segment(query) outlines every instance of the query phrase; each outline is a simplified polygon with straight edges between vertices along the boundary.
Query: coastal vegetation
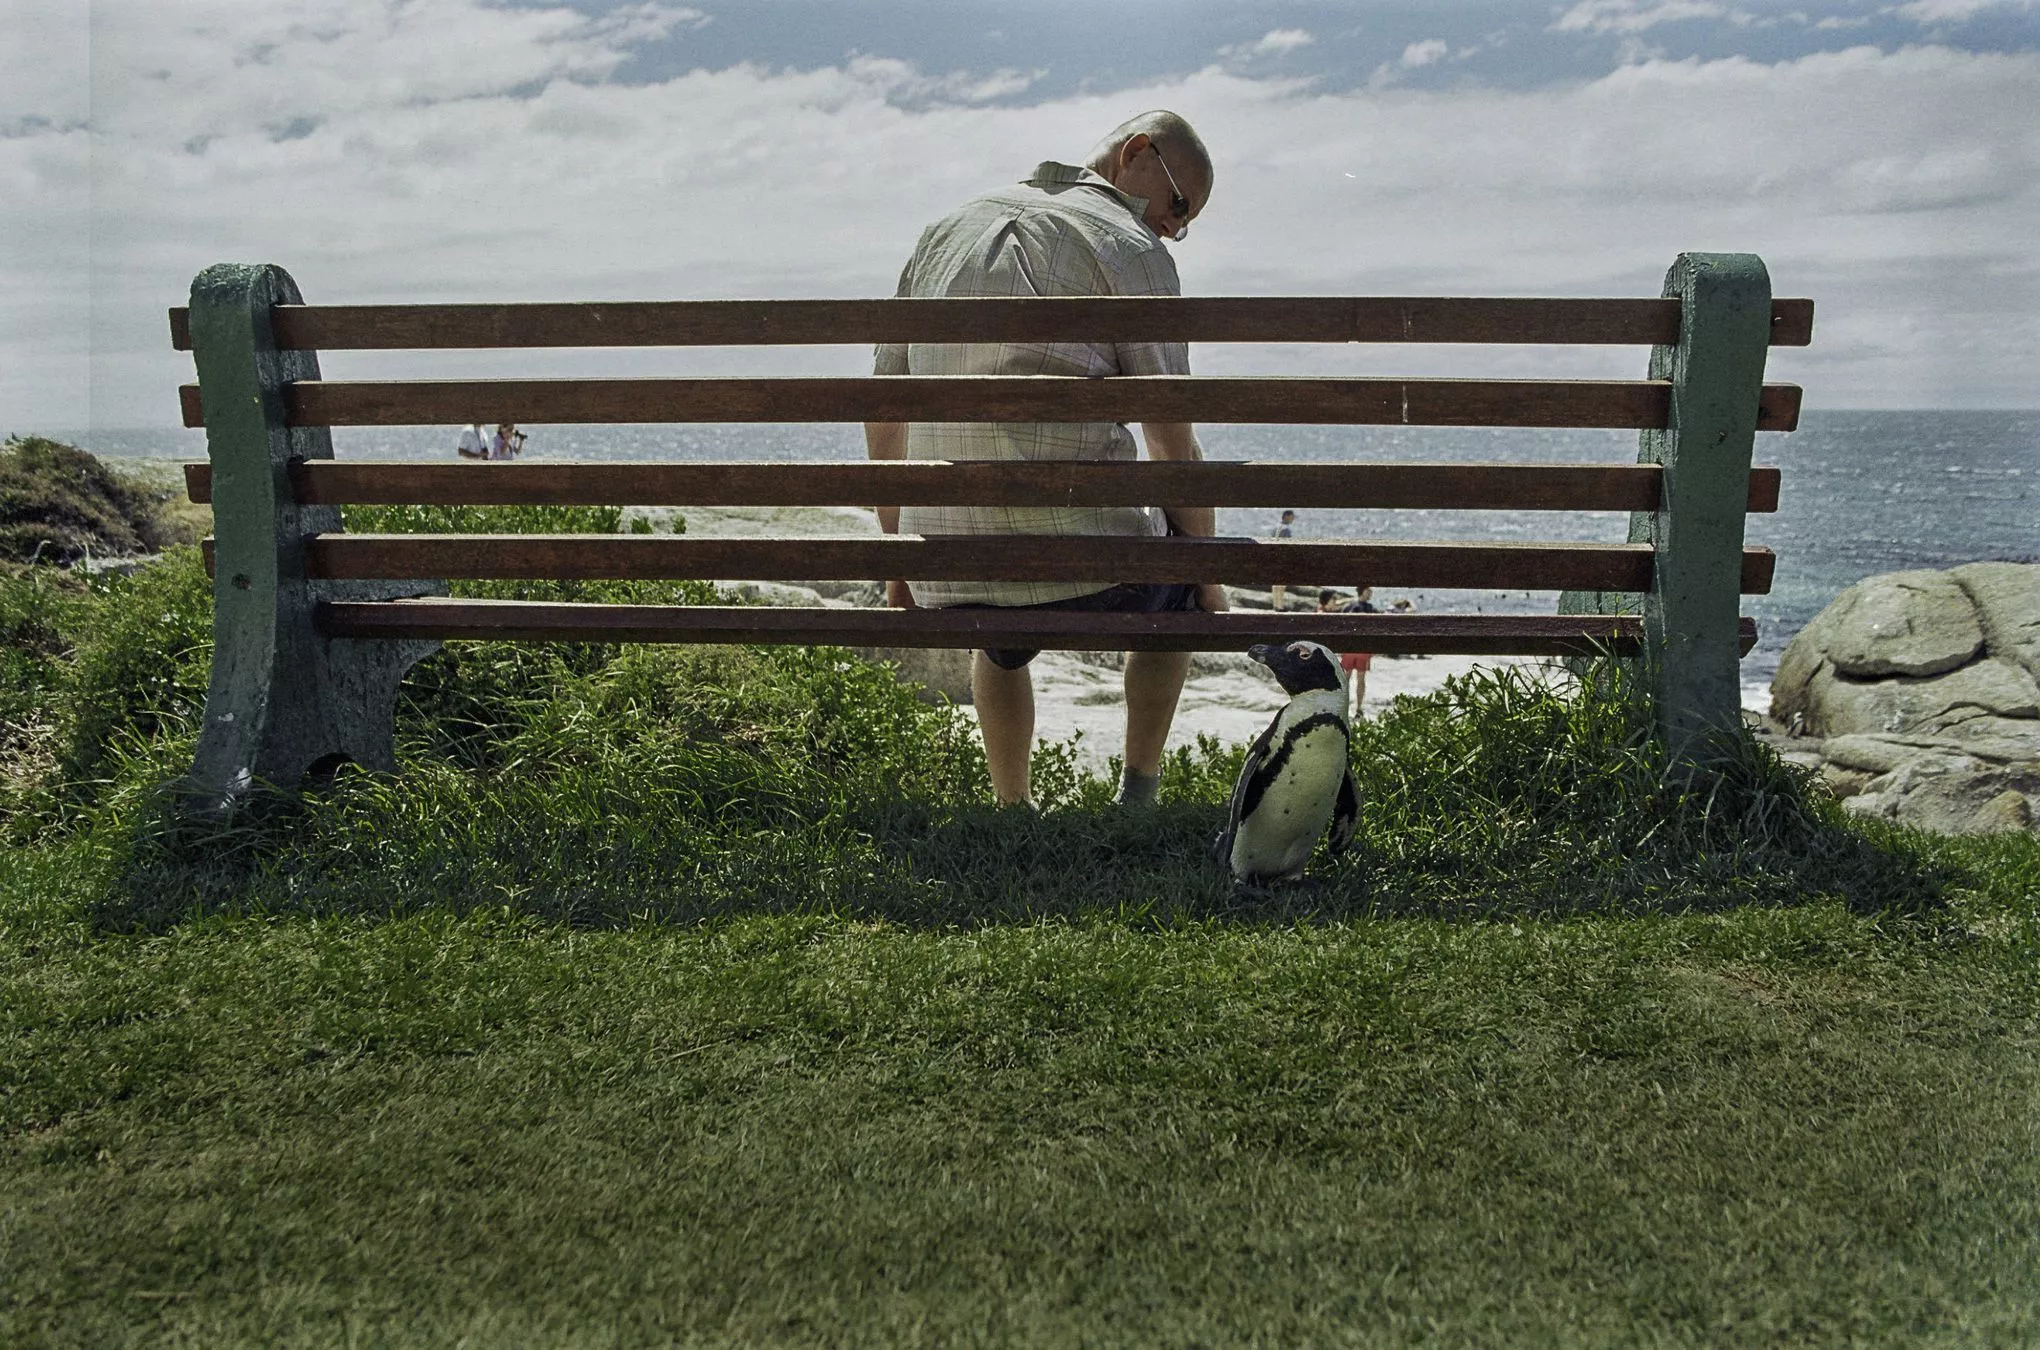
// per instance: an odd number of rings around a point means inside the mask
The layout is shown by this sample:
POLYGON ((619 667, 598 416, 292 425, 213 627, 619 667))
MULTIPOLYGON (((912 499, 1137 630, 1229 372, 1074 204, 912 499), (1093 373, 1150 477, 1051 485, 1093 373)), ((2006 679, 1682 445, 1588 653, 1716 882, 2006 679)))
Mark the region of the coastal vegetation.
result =
MULTIPOLYGON (((261 794, 225 826, 180 819, 163 795, 193 749, 210 653, 210 588, 196 549, 176 546, 128 576, 19 565, 0 575, 0 1328, 8 1343, 785 1344, 2030 1343, 2040 1325, 2040 846, 2030 834, 1948 839, 1848 819, 1814 780, 1747 736, 1723 743, 1724 773, 1683 791, 1657 761, 1646 708, 1618 666, 1567 683, 1482 671, 1365 724, 1355 750, 1366 799, 1357 849, 1295 888, 1235 893, 1205 858, 1242 751, 1204 738, 1169 754, 1159 809, 1127 813, 1065 744, 1040 750, 1037 812, 994 810, 973 725, 841 650, 459 643, 423 661, 400 696, 398 777, 344 770, 309 792, 261 794)), ((465 583, 466 594, 701 600, 709 588, 665 583, 465 583)), ((616 530, 613 512, 555 515, 545 529, 616 530)))
POLYGON ((70 563, 95 555, 101 558, 153 553, 171 543, 195 541, 202 532, 203 509, 193 509, 169 483, 144 473, 124 473, 75 446, 43 437, 16 435, 0 446, 0 561, 70 563))

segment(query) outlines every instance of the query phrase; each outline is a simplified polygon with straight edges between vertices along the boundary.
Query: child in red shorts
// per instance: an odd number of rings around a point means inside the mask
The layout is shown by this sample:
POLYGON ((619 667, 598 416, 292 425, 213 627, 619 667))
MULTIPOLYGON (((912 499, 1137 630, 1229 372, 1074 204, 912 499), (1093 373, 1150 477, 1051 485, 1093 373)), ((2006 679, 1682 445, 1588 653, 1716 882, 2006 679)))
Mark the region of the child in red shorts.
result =
MULTIPOLYGON (((1340 660, 1342 669, 1349 673, 1353 697, 1353 718, 1358 719, 1361 715, 1367 673, 1371 664, 1372 654, 1364 652, 1341 653, 1340 660)), ((1367 586, 1359 586, 1356 599, 1347 600, 1337 591, 1328 588, 1320 592, 1318 608, 1322 612, 1349 612, 1370 613, 1379 612, 1371 602, 1372 590, 1367 586)))

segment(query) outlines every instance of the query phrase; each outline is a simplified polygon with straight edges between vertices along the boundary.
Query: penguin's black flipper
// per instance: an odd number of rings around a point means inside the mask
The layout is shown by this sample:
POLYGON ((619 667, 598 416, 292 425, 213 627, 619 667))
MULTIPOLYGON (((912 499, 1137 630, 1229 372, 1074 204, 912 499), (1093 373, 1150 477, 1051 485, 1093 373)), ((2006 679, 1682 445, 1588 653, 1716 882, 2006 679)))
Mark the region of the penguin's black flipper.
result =
POLYGON ((1280 720, 1279 712, 1248 750, 1230 800, 1226 825, 1214 840, 1212 848, 1213 857, 1220 865, 1229 867, 1231 850, 1240 821, 1251 805, 1250 798, 1258 798, 1259 788, 1255 786, 1270 749, 1275 729, 1280 720))
POLYGON ((1333 820, 1328 841, 1328 851, 1334 857, 1349 848, 1356 831, 1359 805, 1356 784, 1349 764, 1342 779, 1336 800, 1333 820))

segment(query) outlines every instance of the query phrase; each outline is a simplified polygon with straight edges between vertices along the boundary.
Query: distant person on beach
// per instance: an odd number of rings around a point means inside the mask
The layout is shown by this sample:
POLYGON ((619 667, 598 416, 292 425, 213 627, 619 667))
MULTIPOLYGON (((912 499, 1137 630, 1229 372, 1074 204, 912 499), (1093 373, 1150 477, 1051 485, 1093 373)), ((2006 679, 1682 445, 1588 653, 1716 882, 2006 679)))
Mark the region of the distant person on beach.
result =
MULTIPOLYGON (((1212 192, 1213 172, 1208 152, 1190 124, 1172 112, 1154 110, 1122 123, 1097 144, 1082 165, 1044 161, 1022 182, 972 199, 924 230, 898 284, 900 297, 1171 296, 1181 294, 1178 273, 1164 241, 1183 239, 1212 192)), ((1136 441, 1123 423, 867 423, 868 453, 873 460, 1137 460, 1136 441)), ((1184 375, 1190 370, 1184 343, 881 344, 875 351, 875 375, 1184 375)), ((951 507, 879 507, 882 530, 917 534, 1211 536, 1216 530, 1211 507, 951 507)), ((886 582, 888 603, 897 607, 985 606, 1133 612, 1229 608, 1221 585, 1116 583, 1102 579, 1070 582, 886 582)), ((1002 805, 1028 801, 1035 712, 1029 665, 1035 650, 990 648, 974 657, 972 687, 995 795, 1002 805)), ((1155 800, 1161 757, 1190 661, 1187 652, 1131 652, 1125 660, 1126 733, 1121 802, 1140 805, 1155 800)), ((1201 460, 1202 448, 1188 423, 1145 423, 1141 429, 1150 460, 1201 460)))
MULTIPOLYGON (((1292 539, 1296 512, 1292 509, 1284 509, 1281 513, 1279 523, 1275 533, 1277 539, 1292 539)), ((1283 609, 1287 590, 1286 583, 1273 583, 1270 589, 1271 611, 1278 612, 1283 609)))
MULTIPOLYGON (((1362 586, 1357 589, 1357 598, 1349 598, 1335 590, 1328 588, 1319 593, 1318 612, 1378 613, 1378 609, 1372 602, 1372 587, 1362 586)), ((1366 680, 1372 657, 1371 652, 1340 653, 1341 668, 1349 674, 1353 698, 1353 718, 1361 717, 1366 680)))
POLYGON ((480 422, 470 423, 460 434, 456 447, 456 454, 465 459, 486 459, 489 455, 489 439, 480 422))
POLYGON ((500 423, 495 434, 490 440, 487 458, 493 460, 503 461, 514 460, 521 452, 526 436, 512 423, 500 423))

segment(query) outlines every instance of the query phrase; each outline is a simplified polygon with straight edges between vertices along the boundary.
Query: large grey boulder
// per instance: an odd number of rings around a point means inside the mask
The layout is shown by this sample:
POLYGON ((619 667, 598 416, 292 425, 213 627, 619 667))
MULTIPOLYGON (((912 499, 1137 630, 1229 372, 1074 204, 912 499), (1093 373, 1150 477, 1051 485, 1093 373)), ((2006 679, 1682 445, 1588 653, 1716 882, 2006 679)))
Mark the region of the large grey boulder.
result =
POLYGON ((1785 653, 1773 683, 1773 716, 1784 719, 1804 709, 1810 687, 1823 671, 1863 679, 1897 675, 1916 677, 1937 675, 1966 665, 1984 649, 1984 631, 1969 593, 1946 572, 1912 571, 1870 577, 1848 588, 1797 635, 1785 653))
POLYGON ((2033 828, 2040 801, 2040 564, 1976 563, 1944 572, 1912 571, 1869 578, 1846 590, 1792 641, 1773 680, 1772 718, 1787 735, 1786 749, 1818 765, 1824 778, 1853 811, 1945 832, 2033 828))
POLYGON ((1773 715, 1800 713, 1805 731, 1822 735, 1926 733, 1941 736, 2031 739, 2035 755, 2040 753, 2040 685, 2018 665, 1988 657, 1937 677, 1867 680, 1849 677, 1827 665, 1813 672, 1793 706, 1782 710, 1774 694, 1773 715))
POLYGON ((1916 570, 1873 577, 1845 591, 1830 608, 1830 635, 1826 650, 1831 666, 1841 674, 1865 679, 1893 675, 1916 677, 1937 675, 1961 667, 1977 656, 1984 646, 1984 634, 1968 593, 1948 574, 1916 570))
POLYGON ((2040 766, 1986 767, 1952 757, 1932 757, 1907 761, 1892 772, 1869 782, 1859 794, 1845 798, 1844 807, 1853 814, 1888 819, 1939 833, 1962 834, 2034 828, 2034 802, 2040 799, 2040 766))
POLYGON ((2040 680, 2040 565, 1987 562, 1956 567, 1948 574, 1962 586, 1976 608, 1988 649, 1998 658, 2014 661, 2040 680))

